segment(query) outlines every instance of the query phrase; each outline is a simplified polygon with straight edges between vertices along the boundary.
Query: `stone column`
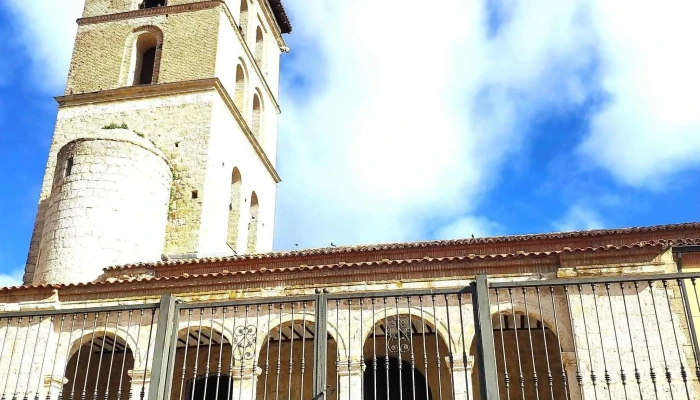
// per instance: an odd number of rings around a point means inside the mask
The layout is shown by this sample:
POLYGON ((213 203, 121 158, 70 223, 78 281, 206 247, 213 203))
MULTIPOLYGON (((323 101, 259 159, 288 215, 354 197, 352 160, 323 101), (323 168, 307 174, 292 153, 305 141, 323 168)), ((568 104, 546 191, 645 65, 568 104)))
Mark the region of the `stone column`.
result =
POLYGON ((140 399, 142 398, 141 394, 144 394, 143 398, 145 399, 148 395, 150 384, 151 374, 151 370, 138 369, 136 370, 130 370, 126 372, 131 379, 130 386, 131 399, 140 399))
POLYGON ((363 389, 362 384, 362 376, 364 372, 365 366, 358 361, 360 360, 351 360, 349 364, 347 360, 341 361, 340 362, 338 373, 339 378, 338 399, 341 400, 358 400, 362 399, 362 393, 363 389))
MULTIPOLYGON (((465 366, 463 359, 454 359, 451 371, 453 388, 454 392, 455 400, 462 400, 473 399, 473 388, 471 380, 471 375, 474 364, 474 357, 470 355, 465 366)), ((446 365, 450 365, 449 357, 445 357, 445 361, 446 365)))
POLYGON ((570 394, 570 400, 576 400, 583 399, 579 386, 577 379, 578 367, 575 352, 562 352, 562 359, 567 377, 567 382, 568 390, 570 394))
POLYGON ((261 374, 262 370, 259 366, 248 365, 237 371, 234 371, 232 378, 232 387, 231 398, 235 400, 248 400, 256 398, 256 393, 258 377, 261 374))

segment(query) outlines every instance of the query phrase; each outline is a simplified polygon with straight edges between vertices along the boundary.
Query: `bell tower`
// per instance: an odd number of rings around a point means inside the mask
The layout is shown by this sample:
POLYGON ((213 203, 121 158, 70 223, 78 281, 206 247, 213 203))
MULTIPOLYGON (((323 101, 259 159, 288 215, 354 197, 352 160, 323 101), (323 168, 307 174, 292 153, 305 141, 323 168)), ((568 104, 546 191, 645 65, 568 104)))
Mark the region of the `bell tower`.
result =
POLYGON ((58 113, 39 200, 37 215, 25 270, 24 283, 74 283, 96 280, 104 267, 173 258, 218 256, 272 251, 276 187, 280 180, 275 168, 277 137, 279 69, 280 53, 288 51, 282 36, 292 29, 280 0, 87 0, 80 20, 64 95, 57 97, 58 113))

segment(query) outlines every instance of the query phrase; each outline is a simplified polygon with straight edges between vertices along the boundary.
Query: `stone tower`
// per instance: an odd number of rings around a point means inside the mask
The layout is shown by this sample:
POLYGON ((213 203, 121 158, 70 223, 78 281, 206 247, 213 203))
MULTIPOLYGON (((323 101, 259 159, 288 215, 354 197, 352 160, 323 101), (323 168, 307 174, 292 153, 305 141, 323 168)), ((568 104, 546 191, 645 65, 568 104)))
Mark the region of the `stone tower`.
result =
POLYGON ((59 106, 24 276, 25 283, 72 283, 96 280, 107 266, 160 260, 162 256, 177 257, 224 255, 264 252, 272 250, 276 186, 280 179, 275 169, 277 134, 279 65, 280 53, 287 50, 282 35, 292 30, 280 0, 87 0, 80 20, 64 96, 56 97, 59 106))

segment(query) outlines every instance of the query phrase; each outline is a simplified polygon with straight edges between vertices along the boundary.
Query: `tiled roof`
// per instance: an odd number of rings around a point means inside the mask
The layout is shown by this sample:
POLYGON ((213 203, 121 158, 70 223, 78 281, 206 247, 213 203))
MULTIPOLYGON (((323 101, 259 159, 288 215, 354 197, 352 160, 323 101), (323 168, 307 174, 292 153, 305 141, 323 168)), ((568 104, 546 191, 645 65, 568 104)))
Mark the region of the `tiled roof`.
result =
POLYGON ((455 246, 464 246, 486 244, 547 241, 580 238, 591 238, 614 235, 619 235, 664 232, 673 231, 698 230, 697 236, 688 239, 700 238, 700 223, 677 224, 615 229, 607 229, 539 234, 517 235, 463 239, 424 241, 385 244, 331 247, 311 249, 230 256, 183 259, 145 263, 130 264, 106 268, 105 271, 112 271, 146 267, 177 266, 216 263, 225 263, 243 260, 262 260, 304 257, 320 255, 330 255, 357 254, 388 250, 399 250, 403 249, 414 250, 455 246))
POLYGON ((282 4, 282 0, 269 0, 269 4, 273 12, 282 33, 291 33, 292 29, 291 23, 284 8, 282 4))
MULTIPOLYGON (((292 267, 274 268, 262 268, 249 270, 231 271, 224 270, 220 272, 196 274, 184 274, 176 276, 147 277, 120 279, 71 284, 29 285, 1 288, 0 293, 15 292, 20 290, 35 289, 41 289, 52 290, 68 288, 96 288, 133 283, 144 282, 154 283, 159 282, 165 283, 214 278, 228 278, 255 275, 272 275, 284 273, 297 273, 338 269, 376 267, 384 267, 420 264, 459 262, 465 262, 533 258, 544 258, 566 253, 598 252, 647 248, 665 248, 678 245, 700 244, 700 239, 668 241, 664 240, 642 242, 629 245, 615 246, 611 245, 583 248, 565 248, 561 251, 541 252, 521 252, 505 254, 495 254, 448 257, 426 257, 417 259, 395 260, 386 260, 320 265, 301 265, 292 267)), ((199 258, 198 262, 205 262, 199 258)))

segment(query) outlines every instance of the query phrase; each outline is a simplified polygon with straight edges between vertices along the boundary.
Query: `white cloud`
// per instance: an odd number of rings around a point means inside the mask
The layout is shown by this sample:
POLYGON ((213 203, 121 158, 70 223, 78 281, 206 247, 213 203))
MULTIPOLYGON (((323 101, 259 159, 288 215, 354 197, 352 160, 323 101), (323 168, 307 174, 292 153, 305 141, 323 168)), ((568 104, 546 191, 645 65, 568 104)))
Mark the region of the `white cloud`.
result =
POLYGON ((24 270, 22 267, 21 269, 17 269, 8 273, 0 273, 0 288, 22 285, 22 281, 24 270))
POLYGON ((52 94, 63 89, 65 85, 75 34, 77 28, 76 19, 80 17, 85 0, 36 0, 32 1, 20 0, 6 0, 6 8, 14 15, 18 34, 16 38, 30 57, 32 64, 31 69, 39 88, 52 94))
POLYGON ((553 223, 553 227, 558 231, 565 232, 571 231, 586 230, 600 229, 605 227, 605 224, 601 216, 593 209, 581 204, 576 204, 571 206, 563 218, 553 223))
POLYGON ((697 50, 697 42, 700 37, 700 2, 692 0, 648 1, 617 0, 611 1, 600 0, 596 4, 594 22, 600 37, 602 87, 609 93, 610 101, 601 111, 593 116, 591 133, 580 148, 582 154, 599 166, 609 171, 620 181, 636 187, 659 188, 672 173, 700 166, 700 82, 700 54, 697 50))
MULTIPOLYGON (((590 62, 593 37, 581 27, 582 2, 539 1, 515 2, 509 12, 509 22, 492 39, 488 36, 484 2, 469 0, 447 0, 436 3, 414 0, 400 2, 355 1, 289 0, 284 4, 291 10, 295 29, 289 40, 293 47, 287 75, 282 75, 284 113, 281 118, 280 167, 284 180, 279 190, 277 247, 288 247, 297 242, 303 247, 328 244, 423 239, 428 225, 438 221, 459 225, 458 216, 473 213, 481 195, 498 179, 498 169, 508 155, 515 153, 525 138, 520 127, 530 115, 545 107, 580 102, 586 93, 579 74, 590 62), (296 97, 291 87, 301 76, 311 87, 296 97)), ((446 227, 443 232, 460 232, 446 227)))
MULTIPOLYGON (((498 184, 499 170, 529 140, 525 135, 533 116, 584 102, 603 87, 612 100, 590 114, 592 130, 578 149, 584 162, 606 169, 624 183, 652 188, 654 180, 697 164, 700 147, 699 102, 700 53, 693 51, 700 27, 693 19, 700 12, 697 0, 640 2, 599 0, 446 0, 428 3, 424 0, 386 1, 284 0, 293 20, 294 32, 285 38, 292 47, 292 54, 284 55, 286 68, 282 75, 279 168, 284 180, 278 193, 277 248, 302 247, 384 241, 424 239, 428 230, 440 237, 471 234, 468 230, 492 232, 494 228, 476 212, 485 193, 498 184), (498 5, 504 21, 496 33, 488 32, 488 5, 498 5)), ((7 4, 17 18, 18 36, 25 44, 43 88, 55 92, 63 88, 82 0, 8 0, 7 4)), ((597 221, 585 215, 571 227, 592 227, 580 221, 597 221)), ((565 135, 569 132, 545 132, 554 135, 565 135)))

